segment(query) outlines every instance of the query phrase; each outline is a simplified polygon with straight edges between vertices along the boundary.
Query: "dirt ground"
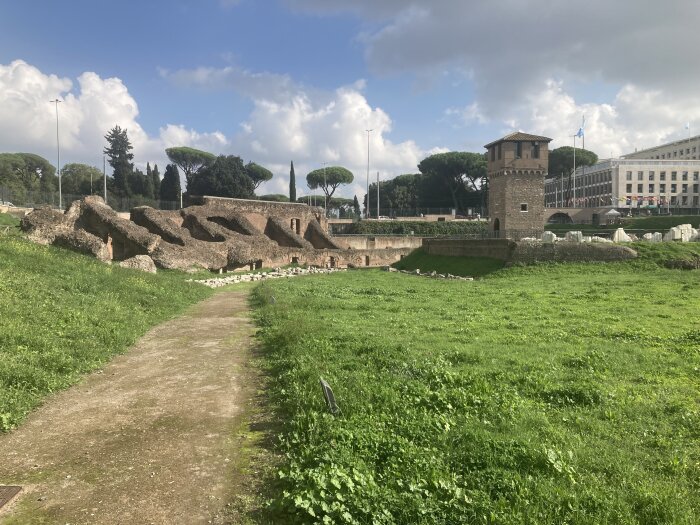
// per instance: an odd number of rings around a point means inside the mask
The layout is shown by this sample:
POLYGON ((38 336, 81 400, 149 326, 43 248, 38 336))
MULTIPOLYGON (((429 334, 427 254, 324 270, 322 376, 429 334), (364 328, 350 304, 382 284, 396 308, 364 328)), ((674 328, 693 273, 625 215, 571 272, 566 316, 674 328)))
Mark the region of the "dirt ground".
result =
POLYGON ((0 437, 0 485, 22 485, 23 491, 12 504, 0 510, 0 524, 188 524, 229 522, 230 510, 249 474, 240 472, 246 467, 239 456, 240 443, 250 438, 242 422, 250 415, 250 404, 255 395, 255 378, 248 365, 253 346, 254 328, 248 314, 246 290, 221 292, 190 309, 185 315, 155 327, 127 352, 74 387, 52 397, 15 431, 0 437))

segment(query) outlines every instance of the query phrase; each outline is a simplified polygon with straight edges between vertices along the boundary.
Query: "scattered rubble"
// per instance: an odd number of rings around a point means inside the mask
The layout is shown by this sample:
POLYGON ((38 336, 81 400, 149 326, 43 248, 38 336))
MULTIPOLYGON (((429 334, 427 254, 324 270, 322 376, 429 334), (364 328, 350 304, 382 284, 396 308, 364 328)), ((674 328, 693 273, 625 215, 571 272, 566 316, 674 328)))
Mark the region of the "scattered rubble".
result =
POLYGON ((410 270, 398 270, 390 266, 383 267, 383 271, 394 272, 399 272, 403 274, 417 275, 417 276, 437 278, 442 279, 446 279, 468 281, 472 281, 475 279, 472 277, 466 277, 453 275, 448 273, 446 274, 439 274, 435 271, 428 272, 422 273, 420 269, 410 270))
POLYGON ((296 267, 290 268, 277 268, 268 272, 246 273, 241 273, 218 278, 204 279, 191 279, 187 282, 195 282, 213 288, 217 288, 232 284, 237 284, 243 282, 251 282, 272 279, 286 278, 305 275, 313 275, 333 273, 341 271, 346 271, 346 269, 334 268, 318 268, 312 267, 308 268, 296 267))
MULTIPOLYGON (((557 237, 556 234, 550 231, 545 231, 542 235, 539 241, 546 244, 561 242, 580 243, 615 243, 640 241, 653 242, 700 242, 700 230, 694 228, 689 224, 684 224, 672 228, 665 234, 657 232, 653 233, 646 233, 640 238, 633 234, 625 232, 624 228, 619 228, 614 231, 609 239, 598 236, 585 236, 579 231, 570 231, 566 233, 564 238, 557 237)), ((522 240, 533 241, 538 241, 535 239, 528 238, 522 240)))

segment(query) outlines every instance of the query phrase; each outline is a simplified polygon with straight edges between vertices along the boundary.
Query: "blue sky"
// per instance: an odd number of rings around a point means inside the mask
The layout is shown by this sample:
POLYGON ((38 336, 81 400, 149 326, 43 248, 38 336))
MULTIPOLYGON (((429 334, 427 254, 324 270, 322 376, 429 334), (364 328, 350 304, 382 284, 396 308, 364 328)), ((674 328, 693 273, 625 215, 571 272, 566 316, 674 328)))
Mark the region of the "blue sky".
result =
POLYGON ((677 0, 666 5, 648 0, 591 1, 584 4, 531 0, 527 2, 373 0, 234 0, 109 2, 80 0, 64 1, 0 2, 0 151, 35 151, 54 161, 55 116, 48 100, 58 96, 62 138, 62 161, 99 164, 104 134, 115 124, 128 128, 138 164, 165 163, 164 147, 186 144, 217 153, 234 154, 270 167, 276 176, 262 192, 285 192, 290 159, 302 175, 326 162, 348 166, 359 182, 344 190, 344 195, 363 194, 367 150, 365 129, 371 128, 371 168, 384 179, 416 170, 416 164, 432 152, 450 150, 482 151, 482 145, 517 128, 554 138, 553 147, 569 144, 585 113, 587 146, 605 158, 681 137, 688 121, 695 135, 700 126, 697 68, 690 67, 700 43, 695 25, 700 16, 700 2, 677 0))

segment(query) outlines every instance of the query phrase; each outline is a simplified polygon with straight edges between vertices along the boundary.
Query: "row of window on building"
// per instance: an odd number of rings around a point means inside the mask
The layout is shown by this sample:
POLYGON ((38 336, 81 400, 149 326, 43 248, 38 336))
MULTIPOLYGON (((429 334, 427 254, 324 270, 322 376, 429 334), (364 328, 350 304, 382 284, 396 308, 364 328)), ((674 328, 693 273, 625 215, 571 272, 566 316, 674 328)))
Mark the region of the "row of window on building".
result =
MULTIPOLYGON (((667 193, 667 188, 670 188, 670 193, 678 193, 678 184, 671 183, 669 187, 664 183, 660 183, 658 186, 658 192, 663 194, 667 193)), ((648 184, 648 189, 647 193, 653 194, 656 193, 656 184, 648 184)), ((682 193, 689 193, 690 185, 688 184, 681 184, 680 187, 682 193)), ((700 184, 692 184, 692 193, 700 193, 700 184)), ((626 186, 626 193, 633 193, 633 184, 629 183, 626 186)), ((637 193, 644 193, 644 184, 637 184, 637 193)))
MULTIPOLYGON (((656 180, 656 175, 655 171, 647 171, 646 180, 652 181, 656 180)), ((688 171, 682 171, 680 180, 688 182, 690 175, 688 171)), ((670 171, 670 180, 674 181, 678 180, 678 171, 670 171)), ((667 171, 659 171, 659 181, 666 181, 667 171)), ((644 171, 637 171, 637 180, 645 180, 645 175, 644 171)), ((700 180, 700 172, 696 171, 692 173, 692 180, 696 181, 700 180)), ((633 180, 633 171, 626 171, 626 180, 629 181, 633 180)))
MULTIPOLYGON (((655 159, 666 159, 677 158, 684 155, 691 155, 691 148, 685 148, 685 153, 683 148, 679 149, 681 150, 676 150, 672 152, 665 153, 655 156, 655 159)), ((694 156, 697 152, 697 147, 693 145, 692 149, 692 153, 694 156)), ((691 158, 696 159, 696 155, 691 158)))

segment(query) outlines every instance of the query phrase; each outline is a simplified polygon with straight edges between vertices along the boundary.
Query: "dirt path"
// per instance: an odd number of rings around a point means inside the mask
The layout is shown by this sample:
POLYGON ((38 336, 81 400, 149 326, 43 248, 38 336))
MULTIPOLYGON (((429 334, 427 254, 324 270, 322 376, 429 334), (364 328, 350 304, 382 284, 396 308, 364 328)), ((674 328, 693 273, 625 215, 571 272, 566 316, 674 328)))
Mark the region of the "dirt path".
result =
POLYGON ((0 485, 20 485, 25 488, 18 499, 0 512, 0 523, 121 524, 190 524, 223 522, 227 504, 235 498, 236 483, 241 481, 237 453, 241 422, 254 389, 244 377, 254 329, 248 315, 247 291, 222 292, 190 309, 185 315, 152 329, 127 354, 117 357, 101 371, 90 375, 80 384, 51 398, 16 431, 0 437, 0 485))

